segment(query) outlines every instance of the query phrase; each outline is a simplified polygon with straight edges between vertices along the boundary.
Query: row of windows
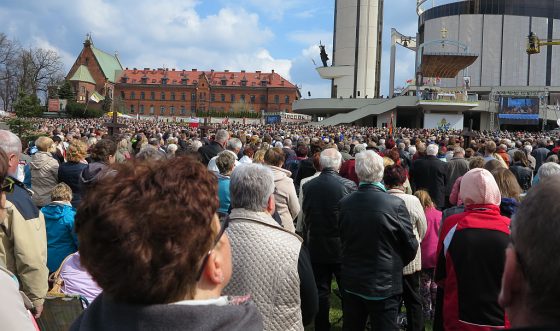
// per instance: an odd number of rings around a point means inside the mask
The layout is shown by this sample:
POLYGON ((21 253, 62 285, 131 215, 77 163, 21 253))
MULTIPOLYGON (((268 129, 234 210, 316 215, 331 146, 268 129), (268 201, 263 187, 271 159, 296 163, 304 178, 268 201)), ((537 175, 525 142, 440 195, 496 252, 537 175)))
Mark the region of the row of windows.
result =
MULTIPOLYGON (((199 100, 206 101, 206 92, 200 92, 198 96, 199 100)), ((251 94, 247 100, 251 103, 256 103, 256 96, 251 94)), ((160 92, 160 100, 167 100, 167 92, 160 92)), ((267 103, 267 95, 260 95, 260 103, 267 103)), ((132 91, 129 95, 129 100, 136 100, 136 92, 132 91)), ((176 101, 176 93, 172 91, 169 95, 171 101, 176 101)), ((220 94, 218 99, 222 102, 226 102, 226 94, 220 94)), ((235 93, 234 94, 229 95, 229 101, 233 102, 237 101, 235 93)), ((215 93, 210 93, 210 101, 213 102, 217 101, 215 93)), ((280 101, 280 96, 275 94, 274 99, 274 103, 279 105, 280 101)), ((146 92, 140 92, 139 99, 142 100, 146 100, 146 92)), ((191 93, 189 100, 196 101, 197 97, 196 93, 191 93)), ((243 102, 247 101, 246 95, 242 94, 239 97, 239 101, 243 102)), ((156 92, 152 91, 150 94, 150 100, 156 100, 156 92)), ((181 101, 187 101, 187 95, 184 91, 181 95, 181 101)), ((290 102, 290 96, 285 96, 284 103, 289 104, 290 102)), ((126 101, 126 95, 125 91, 121 91, 121 98, 126 101)))
MULTIPOLYGON (((168 107, 170 115, 187 115, 187 109, 185 106, 181 106, 180 109, 177 109, 173 106, 168 107)), ((138 108, 138 114, 144 115, 146 110, 145 105, 140 104, 138 108)), ((150 115, 155 115, 155 107, 151 104, 148 109, 150 115)), ((129 110, 130 114, 135 114, 137 109, 136 109, 135 105, 130 105, 129 110)), ((167 108, 164 106, 160 106, 159 111, 159 115, 164 115, 167 108)), ((226 109, 223 107, 218 108, 212 107, 208 110, 223 111, 226 109)), ((190 108, 191 113, 195 113, 197 109, 193 104, 190 108)), ((199 107, 199 110, 206 111, 206 107, 199 107)), ((231 108, 228 110, 232 111, 235 109, 231 108)), ((251 113, 255 109, 250 109, 251 113)))

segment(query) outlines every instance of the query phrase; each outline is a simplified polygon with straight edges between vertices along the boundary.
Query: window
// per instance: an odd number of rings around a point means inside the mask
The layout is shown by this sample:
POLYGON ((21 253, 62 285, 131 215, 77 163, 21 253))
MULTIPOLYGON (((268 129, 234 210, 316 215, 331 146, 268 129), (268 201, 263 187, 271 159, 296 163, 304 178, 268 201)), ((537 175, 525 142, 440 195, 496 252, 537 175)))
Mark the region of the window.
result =
POLYGON ((166 95, 165 92, 161 92, 161 100, 165 100, 166 99, 166 95))
POLYGON ((145 92, 141 92, 140 94, 140 98, 141 100, 145 100, 145 92))
POLYGON ((135 93, 133 90, 130 94, 130 98, 131 100, 135 100, 135 93))
POLYGON ((164 115, 165 113, 165 106, 161 106, 160 109, 160 115, 164 115))
POLYGON ((151 100, 155 100, 155 93, 153 90, 150 94, 150 98, 151 100))
POLYGON ((142 114, 144 114, 144 105, 140 105, 139 113, 142 114))
POLYGON ((267 85, 267 81, 261 81, 261 85, 262 87, 266 87, 267 85))
POLYGON ((133 114, 134 114, 135 111, 134 106, 135 105, 130 105, 130 113, 133 114))
POLYGON ((223 79, 221 81, 221 85, 224 86, 228 85, 227 84, 227 80, 223 79))
POLYGON ((125 93, 126 92, 122 91, 121 91, 120 95, 121 93, 121 97, 124 101, 125 97, 125 93))
POLYGON ((153 115, 154 113, 154 107, 152 104, 150 107, 150 114, 153 115))
POLYGON ((250 103, 255 103, 255 98, 256 100, 255 95, 251 95, 250 98, 250 103))
POLYGON ((186 101, 186 93, 184 92, 182 92, 181 96, 181 100, 184 101, 186 101))
POLYGON ((221 94, 220 96, 220 100, 223 102, 225 102, 225 94, 221 94))
POLYGON ((231 102, 235 102, 235 95, 233 94, 231 94, 230 99, 231 102))
POLYGON ((247 81, 243 80, 242 82, 241 80, 241 86, 247 86, 247 81))
POLYGON ((186 85, 188 81, 188 79, 186 78, 182 78, 181 80, 181 84, 186 85))
POLYGON ((85 94, 86 90, 84 86, 81 86, 80 89, 80 91, 82 95, 85 94))
POLYGON ((168 78, 162 78, 162 85, 166 85, 168 80, 168 78))
POLYGON ((245 102, 245 95, 243 94, 240 95, 240 100, 243 102, 245 102))
POLYGON ((210 97, 210 101, 213 102, 215 101, 215 94, 213 93, 211 93, 210 97))
POLYGON ((142 85, 143 84, 147 84, 147 77, 142 77, 141 80, 142 85))
POLYGON ((264 104, 265 102, 266 104, 266 97, 265 95, 261 95, 260 98, 260 102, 264 104))
POLYGON ((191 107, 191 113, 195 114, 194 113, 196 112, 196 108, 193 104, 191 107))
POLYGON ((274 102, 275 104, 279 104, 280 103, 280 99, 279 95, 275 95, 274 98, 274 102))
POLYGON ((285 103, 288 104, 290 103, 290 97, 289 96, 285 96, 285 103))
POLYGON ((176 98, 175 92, 172 92, 170 97, 173 102, 174 100, 175 102, 176 98))
POLYGON ((196 101, 196 93, 191 93, 191 99, 192 101, 196 101))
POLYGON ((186 115, 186 111, 185 106, 181 106, 181 115, 186 115))
POLYGON ((170 106, 170 113, 171 115, 175 115, 175 107, 174 106, 170 106))

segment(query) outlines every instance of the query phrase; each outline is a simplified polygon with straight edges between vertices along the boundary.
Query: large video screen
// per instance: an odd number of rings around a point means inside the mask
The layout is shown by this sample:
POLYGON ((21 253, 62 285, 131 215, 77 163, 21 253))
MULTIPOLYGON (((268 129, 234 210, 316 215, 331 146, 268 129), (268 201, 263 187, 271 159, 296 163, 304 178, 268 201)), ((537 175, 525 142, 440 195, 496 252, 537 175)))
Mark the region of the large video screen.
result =
POLYGON ((539 98, 506 97, 502 97, 500 100, 499 119, 501 124, 536 125, 539 123, 539 98))
POLYGON ((279 124, 281 121, 281 116, 279 115, 268 115, 270 116, 265 116, 265 123, 268 124, 279 124))

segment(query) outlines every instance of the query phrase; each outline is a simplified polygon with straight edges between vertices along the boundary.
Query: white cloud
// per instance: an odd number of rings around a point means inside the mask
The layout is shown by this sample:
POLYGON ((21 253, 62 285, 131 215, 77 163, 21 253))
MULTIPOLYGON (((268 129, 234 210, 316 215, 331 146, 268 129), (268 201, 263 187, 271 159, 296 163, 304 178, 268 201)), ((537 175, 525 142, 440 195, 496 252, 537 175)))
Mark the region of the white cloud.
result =
POLYGON ((313 44, 318 45, 320 41, 324 44, 332 43, 333 35, 332 31, 323 31, 317 30, 319 31, 296 31, 289 33, 288 38, 299 43, 307 45, 313 44))
POLYGON ((41 49, 50 50, 56 52, 60 57, 63 64, 64 64, 65 70, 69 70, 75 61, 76 55, 71 54, 53 45, 48 41, 44 39, 36 37, 33 41, 34 47, 43 48, 41 49))

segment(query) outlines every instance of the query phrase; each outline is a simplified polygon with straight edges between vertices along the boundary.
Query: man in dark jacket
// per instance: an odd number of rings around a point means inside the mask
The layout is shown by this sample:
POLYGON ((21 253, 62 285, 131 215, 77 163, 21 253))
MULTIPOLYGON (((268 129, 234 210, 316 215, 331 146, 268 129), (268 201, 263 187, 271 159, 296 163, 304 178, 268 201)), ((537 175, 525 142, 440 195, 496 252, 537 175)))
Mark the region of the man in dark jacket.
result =
POLYGON ((449 199, 454 184, 457 178, 462 176, 469 171, 469 162, 465 158, 465 152, 463 148, 459 147, 455 147, 453 154, 453 158, 446 163, 446 173, 447 179, 445 193, 445 203, 451 206, 449 199))
POLYGON ((374 330, 398 330, 396 323, 403 288, 402 281, 402 269, 415 257, 419 244, 414 235, 408 211, 403 200, 387 193, 381 181, 383 177, 383 159, 373 151, 366 151, 356 155, 356 172, 361 182, 358 191, 347 196, 340 201, 340 236, 342 244, 342 268, 341 272, 343 295, 343 329, 348 330, 364 330, 368 314, 374 330))
POLYGON ((211 159, 216 156, 222 151, 224 150, 226 144, 229 139, 229 133, 225 130, 221 129, 216 132, 215 139, 208 144, 202 147, 198 151, 201 156, 202 161, 206 167, 211 159))
POLYGON ((427 157, 415 161, 411 170, 411 177, 416 190, 424 189, 428 191, 433 201, 438 209, 442 211, 445 206, 445 192, 447 180, 447 173, 446 164, 438 159, 436 156, 438 153, 438 145, 432 144, 426 148, 427 157))
POLYGON ((341 165, 342 156, 337 150, 330 148, 321 152, 320 163, 323 170, 320 175, 303 186, 304 197, 303 201, 304 225, 306 236, 306 244, 309 250, 311 260, 319 297, 319 309, 315 321, 315 330, 330 330, 329 318, 331 283, 334 274, 340 289, 341 287, 340 278, 341 258, 342 248, 340 238, 338 222, 338 202, 345 196, 356 190, 356 183, 341 177, 338 173, 341 165))

